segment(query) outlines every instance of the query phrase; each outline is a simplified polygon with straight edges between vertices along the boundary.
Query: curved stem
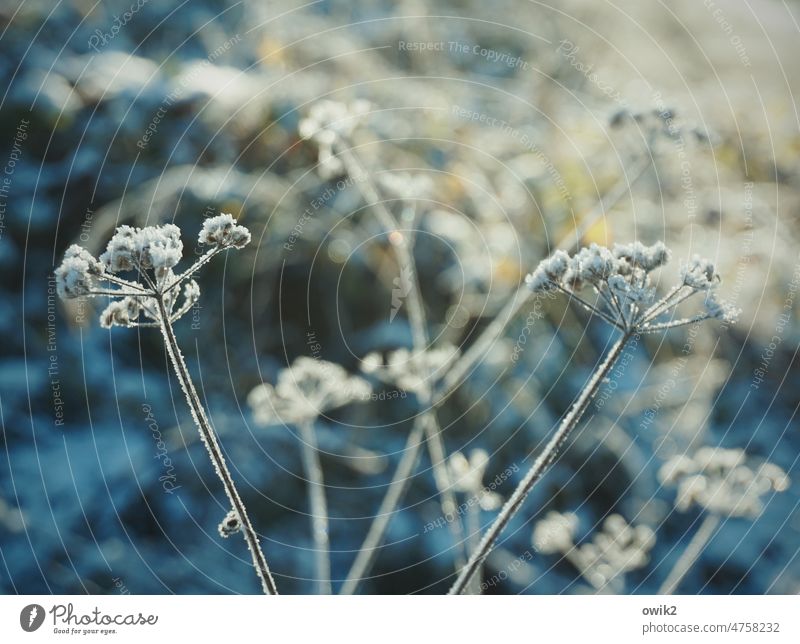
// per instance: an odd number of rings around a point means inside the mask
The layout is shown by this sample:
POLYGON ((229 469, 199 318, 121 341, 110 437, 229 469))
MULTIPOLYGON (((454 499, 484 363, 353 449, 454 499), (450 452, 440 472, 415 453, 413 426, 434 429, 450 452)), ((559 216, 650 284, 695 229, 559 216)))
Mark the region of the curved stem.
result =
POLYGON ((714 514, 708 514, 670 572, 667 578, 659 589, 658 594, 663 595, 669 595, 673 594, 685 576, 697 560, 716 531, 721 520, 719 516, 714 514))
POLYGON ((470 581, 492 549, 500 534, 519 510, 528 494, 556 458, 557 454, 579 422, 603 381, 621 354, 631 334, 627 332, 615 342, 605 359, 594 372, 543 451, 526 474, 502 509, 492 525, 484 536, 479 546, 459 575, 449 594, 462 594, 470 581))
POLYGON ((239 517, 242 527, 242 532, 253 560, 253 564, 259 577, 264 593, 277 595, 278 591, 259 543, 258 537, 251 523, 228 468, 213 429, 197 394, 170 322, 162 297, 158 295, 156 299, 161 320, 161 329, 167 351, 190 408, 194 420, 198 428, 202 441, 206 447, 217 474, 222 482, 226 494, 232 507, 239 517))
POLYGON ((303 464, 307 480, 309 504, 312 521, 312 532, 315 549, 315 558, 318 590, 320 594, 331 594, 331 574, 329 548, 329 528, 327 504, 325 496, 323 475, 313 421, 303 421, 298 424, 301 440, 301 447, 303 464))

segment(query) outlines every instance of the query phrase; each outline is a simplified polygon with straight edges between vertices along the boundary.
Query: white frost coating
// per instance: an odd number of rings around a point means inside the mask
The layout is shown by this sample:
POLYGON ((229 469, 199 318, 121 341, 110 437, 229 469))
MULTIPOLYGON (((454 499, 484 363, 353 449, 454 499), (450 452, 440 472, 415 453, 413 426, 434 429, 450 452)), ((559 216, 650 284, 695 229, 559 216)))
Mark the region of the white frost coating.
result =
POLYGON ((249 230, 245 227, 237 224, 233 216, 229 214, 224 213, 217 216, 206 219, 198 238, 200 244, 224 247, 242 248, 250 242, 251 238, 249 230))
POLYGON ((99 317, 102 327, 121 326, 154 326, 160 328, 168 354, 202 441, 207 450, 215 472, 221 481, 233 509, 219 527, 220 534, 225 537, 234 532, 234 519, 241 521, 241 529, 264 593, 277 595, 277 590, 257 537, 224 459, 213 429, 197 394, 171 325, 189 310, 200 297, 199 285, 189 277, 217 253, 229 248, 241 248, 250 240, 249 232, 243 227, 231 224, 223 214, 214 228, 215 247, 207 252, 182 274, 176 275, 172 270, 180 261, 183 248, 178 227, 171 224, 142 228, 119 226, 99 261, 79 246, 71 246, 55 272, 59 294, 66 299, 84 295, 114 298, 99 317), (138 281, 120 278, 114 273, 135 270, 138 281), (183 284, 183 304, 176 309, 181 284, 183 284))
POLYGON ((450 344, 444 344, 439 347, 431 348, 419 355, 414 355, 410 350, 403 348, 388 352, 385 365, 381 355, 375 351, 366 355, 362 360, 361 369, 363 373, 371 375, 386 383, 394 383, 405 393, 419 393, 427 389, 431 389, 431 385, 444 376, 448 367, 459 354, 458 348, 450 344))
POLYGON ((615 244, 612 251, 596 244, 583 248, 571 258, 561 250, 542 261, 526 279, 528 287, 534 292, 559 290, 572 297, 587 310, 618 329, 628 332, 654 332, 712 318, 718 319, 728 324, 735 322, 741 311, 719 300, 713 291, 721 281, 711 261, 695 257, 681 270, 681 282, 659 300, 651 281, 650 273, 666 264, 672 255, 669 250, 661 241, 649 246, 636 241, 628 244, 615 244), (700 292, 706 292, 705 311, 692 316, 678 319, 666 316, 690 296, 700 292), (595 304, 578 295, 583 290, 591 290, 597 298, 595 304))
POLYGON ((363 116, 370 110, 371 106, 369 102, 361 100, 355 101, 349 105, 326 99, 315 103, 311 108, 307 117, 301 120, 298 126, 298 132, 302 138, 312 140, 318 145, 318 171, 323 178, 330 178, 343 174, 345 170, 344 163, 334 154, 334 146, 350 135, 363 116))

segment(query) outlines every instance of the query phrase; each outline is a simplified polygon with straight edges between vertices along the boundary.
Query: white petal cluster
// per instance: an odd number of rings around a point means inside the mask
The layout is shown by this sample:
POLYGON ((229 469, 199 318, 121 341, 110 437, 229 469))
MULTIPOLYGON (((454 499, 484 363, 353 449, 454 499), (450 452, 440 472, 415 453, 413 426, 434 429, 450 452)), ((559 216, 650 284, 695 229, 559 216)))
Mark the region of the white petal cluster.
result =
POLYGON ((369 397, 371 386, 360 377, 350 375, 341 365, 314 358, 303 356, 296 359, 291 366, 281 371, 274 386, 268 383, 263 383, 254 388, 247 397, 257 423, 265 425, 281 422, 294 423, 310 421, 329 410, 342 406, 354 400, 363 400, 369 397))
POLYGON ((445 344, 440 347, 427 350, 423 354, 416 356, 409 350, 404 348, 395 350, 388 353, 385 365, 380 353, 373 352, 365 356, 362 361, 361 370, 366 374, 372 375, 384 382, 396 384, 399 388, 407 392, 418 393, 427 385, 431 384, 443 376, 447 367, 459 353, 458 348, 449 344, 445 344))
POLYGON ((485 473, 489 463, 489 455, 484 449, 474 449, 470 451, 469 458, 459 451, 452 454, 448 459, 447 463, 454 489, 476 499, 483 510, 490 511, 500 507, 502 500, 499 495, 484 485, 483 481, 485 473))
POLYGON ((249 231, 245 226, 239 225, 231 214, 223 213, 217 216, 206 219, 200 232, 198 238, 199 244, 221 247, 231 247, 240 249, 247 245, 251 240, 251 236, 249 231))
POLYGON ((319 170, 324 179, 334 177, 344 172, 344 165, 334 153, 334 145, 350 135, 360 120, 370 109, 371 105, 367 101, 359 100, 355 101, 349 105, 340 102, 329 100, 322 100, 312 106, 307 117, 301 120, 298 127, 301 138, 313 140, 318 146, 319 170))
POLYGON ((559 290, 574 298, 585 308, 621 330, 628 332, 652 332, 710 318, 720 319, 727 323, 733 323, 741 311, 717 299, 712 291, 721 282, 712 262, 695 257, 681 272, 681 282, 659 301, 649 273, 669 263, 671 252, 661 241, 649 246, 636 241, 628 244, 615 244, 612 251, 595 243, 581 249, 571 257, 563 251, 557 251, 541 262, 526 279, 528 287, 534 292, 559 290), (664 319, 667 315, 690 296, 701 291, 707 294, 704 313, 683 319, 664 319), (597 298, 594 304, 583 299, 578 293, 584 289, 593 291, 597 298))
POLYGON ((790 483, 787 474, 779 467, 767 461, 758 465, 752 463, 743 450, 702 447, 691 456, 679 455, 672 458, 659 469, 659 478, 662 483, 677 487, 676 508, 682 512, 697 506, 711 513, 726 516, 756 518, 763 509, 762 497, 768 493, 785 491, 790 483))

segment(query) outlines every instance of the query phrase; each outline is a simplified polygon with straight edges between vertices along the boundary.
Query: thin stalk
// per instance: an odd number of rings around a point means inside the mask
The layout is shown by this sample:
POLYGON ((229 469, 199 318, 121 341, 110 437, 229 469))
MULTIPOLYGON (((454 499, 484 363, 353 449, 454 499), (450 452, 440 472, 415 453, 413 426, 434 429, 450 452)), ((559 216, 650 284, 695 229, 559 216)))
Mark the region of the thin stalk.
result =
POLYGON ((194 420, 197 426, 203 443, 206 447, 217 474, 222 482, 226 494, 232 507, 238 516, 242 526, 241 530, 252 557, 253 563, 265 594, 277 595, 278 592, 265 557, 259 543, 258 537, 251 523, 228 468, 213 429, 202 405, 179 347, 161 295, 154 296, 158 305, 161 321, 161 330, 169 357, 185 395, 194 420))
POLYGON ((403 497, 410 483, 412 474, 417 462, 424 432, 424 416, 418 416, 409 434, 405 448, 402 456, 375 517, 347 575, 340 592, 343 595, 353 594, 370 569, 377 555, 384 538, 387 527, 396 509, 403 497))
POLYGON ((324 489, 324 482, 316 435, 313 425, 313 421, 303 421, 298 424, 302 446, 301 447, 303 464, 308 486, 309 507, 312 520, 312 532, 315 550, 315 559, 317 579, 317 587, 320 594, 331 594, 331 572, 329 548, 329 531, 327 505, 324 489))
MULTIPOLYGON (((427 324, 415 262, 412 250, 413 236, 408 235, 408 240, 403 239, 392 244, 400 269, 410 269, 412 274, 411 285, 407 299, 409 321, 412 333, 413 351, 412 359, 417 363, 422 379, 422 385, 418 394, 423 411, 426 442, 443 515, 453 514, 455 519, 447 525, 457 550, 453 565, 458 571, 464 564, 463 528, 460 517, 455 514, 457 506, 449 471, 446 465, 446 450, 432 403, 433 397, 425 370, 423 357, 428 345, 427 324)), ((341 154, 349 174, 358 179, 356 183, 365 201, 375 208, 380 222, 388 234, 399 228, 397 220, 381 199, 377 187, 351 148, 343 146, 341 154)), ((409 449, 419 449, 419 446, 410 446, 409 449)), ((393 492, 390 487, 386 495, 393 492)), ((388 519, 383 527, 388 527, 388 519)))
POLYGON ((673 594, 685 576, 695 563, 716 531, 721 521, 720 515, 708 514, 684 551, 670 572, 667 578, 659 589, 658 594, 663 595, 669 595, 673 594))
POLYGON ((478 570, 493 547, 500 534, 519 510, 527 496, 556 458, 559 450, 564 444, 578 424, 604 379, 611 370, 632 333, 627 332, 615 342, 604 360, 597 368, 562 421, 559 427, 525 476, 501 510, 498 516, 483 538, 477 550, 460 573, 449 594, 462 594, 473 576, 478 570))

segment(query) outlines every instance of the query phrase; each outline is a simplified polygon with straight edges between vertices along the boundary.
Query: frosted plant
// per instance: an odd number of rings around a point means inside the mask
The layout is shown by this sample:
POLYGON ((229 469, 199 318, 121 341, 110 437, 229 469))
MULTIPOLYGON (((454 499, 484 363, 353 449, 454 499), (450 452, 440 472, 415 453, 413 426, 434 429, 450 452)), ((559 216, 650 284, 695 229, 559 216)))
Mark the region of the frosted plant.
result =
POLYGON ((755 463, 742 449, 724 449, 705 446, 698 449, 692 456, 677 455, 668 460, 659 470, 659 479, 663 484, 677 487, 676 510, 687 511, 695 505, 705 512, 705 517, 691 541, 678 560, 660 589, 660 594, 672 594, 702 553, 724 517, 739 517, 755 520, 763 510, 762 497, 771 492, 782 492, 788 488, 789 480, 785 472, 777 465, 767 462, 755 463))
POLYGON ((218 531, 221 537, 226 538, 240 531, 241 527, 241 523, 235 511, 230 510, 218 527, 218 531))
POLYGON ((160 329, 171 362, 214 468, 222 483, 234 514, 241 523, 241 529, 265 594, 277 594, 277 590, 255 532, 226 463, 213 428, 197 393, 177 341, 172 325, 190 310, 199 299, 200 289, 192 276, 213 257, 227 250, 244 248, 250 241, 250 232, 229 214, 220 214, 205 221, 198 238, 199 244, 209 247, 190 267, 179 273, 174 270, 182 259, 183 249, 179 228, 172 224, 135 228, 124 225, 119 227, 109 242, 106 251, 97 259, 80 246, 72 245, 66 252, 62 263, 55 271, 58 293, 62 298, 93 297, 107 297, 113 299, 99 316, 102 327, 156 327, 160 329))
POLYGON ((371 391, 370 385, 364 380, 356 376, 351 376, 339 365, 318 359, 302 356, 296 359, 291 366, 281 371, 274 387, 268 383, 263 383, 252 390, 247 398, 258 423, 266 425, 281 422, 295 424, 299 430, 304 471, 308 484, 308 495, 314 544, 318 591, 322 594, 330 594, 332 590, 329 550, 329 534, 327 504, 324 489, 324 480, 314 423, 319 415, 355 400, 367 399, 371 391))
MULTIPOLYGON (((471 554, 477 547, 480 539, 480 509, 489 511, 498 509, 502 502, 501 496, 483 484, 484 476, 489 463, 489 455, 484 449, 472 449, 468 458, 460 451, 454 452, 449 458, 447 463, 454 490, 464 495, 466 499, 458 508, 459 514, 464 512, 467 536, 467 554, 471 554)), ((476 575, 465 592, 469 594, 480 594, 480 578, 476 575)), ((453 521, 456 517, 445 517, 449 521, 453 521)))
POLYGON ((394 383, 404 391, 418 393, 443 376, 447 367, 458 354, 458 348, 449 344, 427 350, 415 359, 410 351, 404 348, 395 350, 387 354, 385 365, 379 352, 368 353, 363 359, 361 368, 364 373, 371 375, 386 383, 394 383))
POLYGON ((593 244, 571 257, 563 251, 556 251, 550 258, 543 260, 526 281, 533 292, 556 290, 569 296, 589 311, 624 333, 650 333, 714 318, 730 323, 735 321, 740 311, 718 299, 714 290, 721 280, 711 261, 696 256, 682 267, 680 282, 660 298, 656 298, 656 291, 651 282, 650 273, 668 262, 671 254, 662 242, 647 247, 636 241, 626 245, 615 244, 612 250, 593 244), (704 294, 704 310, 690 317, 676 319, 666 317, 680 304, 692 296, 700 293, 704 294), (580 291, 592 291, 597 298, 594 304, 579 295, 580 291))
POLYGON ((336 155, 334 145, 351 134, 361 117, 369 111, 370 105, 367 101, 359 100, 347 105, 343 103, 330 100, 322 100, 312 106, 307 117, 301 120, 298 126, 300 136, 314 141, 318 147, 318 171, 323 178, 331 178, 342 174, 345 170, 344 164, 336 155))
POLYGON ((547 516, 536 524, 533 532, 532 541, 536 550, 544 554, 561 554, 574 565, 584 579, 598 591, 621 592, 624 588, 622 580, 625 573, 645 566, 649 560, 649 553, 655 543, 655 536, 651 529, 643 525, 632 527, 620 514, 612 514, 606 518, 600 531, 595 533, 591 542, 575 546, 574 539, 578 524, 577 515, 570 513, 549 512, 547 516))
POLYGON ((541 262, 526 281, 532 293, 554 291, 562 293, 621 333, 579 394, 557 429, 484 536, 480 546, 462 570, 450 592, 456 594, 462 593, 492 548, 499 535, 520 508, 533 486, 539 481, 575 428, 605 379, 624 350, 626 343, 635 335, 660 331, 715 318, 730 324, 739 312, 710 296, 721 280, 711 262, 696 257, 682 267, 680 282, 658 298, 650 277, 650 273, 669 262, 670 252, 661 241, 649 247, 634 241, 625 245, 616 244, 612 250, 595 244, 581 249, 572 256, 560 250, 541 262), (705 310, 690 317, 680 318, 668 317, 678 305, 698 293, 705 294, 705 310), (589 290, 595 294, 594 304, 578 294, 589 290))
MULTIPOLYGON (((449 457, 448 462, 455 491, 469 496, 471 500, 475 500, 480 507, 485 510, 496 510, 501 504, 501 496, 484 485, 483 480, 489 461, 489 455, 484 449, 472 449, 468 458, 460 451, 455 452, 449 457)), ((475 504, 469 503, 470 507, 475 504)))

